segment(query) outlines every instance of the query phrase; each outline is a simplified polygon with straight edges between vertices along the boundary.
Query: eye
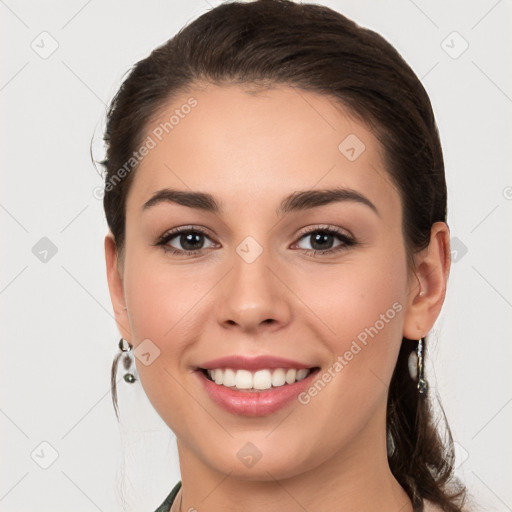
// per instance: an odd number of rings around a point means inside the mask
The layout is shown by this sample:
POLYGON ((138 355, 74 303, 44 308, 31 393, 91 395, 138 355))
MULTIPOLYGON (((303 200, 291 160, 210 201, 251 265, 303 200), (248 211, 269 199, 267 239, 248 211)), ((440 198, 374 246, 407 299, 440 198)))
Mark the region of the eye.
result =
POLYGON ((187 255, 194 255, 200 253, 203 249, 208 248, 216 247, 216 243, 212 241, 206 232, 199 228, 188 226, 184 226, 182 227, 173 229, 164 234, 157 242, 156 245, 161 246, 167 251, 174 254, 187 255), (211 244, 209 247, 205 247, 205 240, 210 240, 211 244))
MULTIPOLYGON (((206 249, 218 247, 218 244, 211 239, 206 231, 198 227, 192 226, 184 226, 170 230, 159 238, 155 245, 160 246, 167 252, 172 254, 190 256, 198 255, 206 249), (209 245, 204 244, 209 240, 209 245)), ((324 255, 347 249, 358 244, 354 238, 342 229, 335 227, 329 227, 319 226, 302 233, 298 241, 295 245, 299 248, 312 255, 324 255), (302 246, 303 243, 309 244, 311 248, 302 246)))
POLYGON ((354 238, 344 231, 336 227, 317 227, 302 234, 297 244, 302 249, 309 253, 325 255, 342 250, 346 250, 348 247, 356 245, 354 238), (300 244, 305 242, 307 246, 309 244, 311 248, 302 246, 300 244))

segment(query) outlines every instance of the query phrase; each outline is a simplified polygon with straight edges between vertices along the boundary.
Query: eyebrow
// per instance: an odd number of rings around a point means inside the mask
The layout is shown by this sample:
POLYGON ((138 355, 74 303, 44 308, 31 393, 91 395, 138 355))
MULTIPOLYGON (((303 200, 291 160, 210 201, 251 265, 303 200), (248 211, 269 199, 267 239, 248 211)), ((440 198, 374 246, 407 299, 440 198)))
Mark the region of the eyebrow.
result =
MULTIPOLYGON (((276 211, 277 215, 283 215, 290 212, 309 209, 337 202, 356 202, 364 205, 368 207, 376 214, 380 216, 378 209, 368 198, 356 190, 344 188, 336 188, 333 189, 297 191, 284 198, 280 205, 276 211)), ((145 202, 142 208, 143 211, 162 203, 172 203, 213 213, 222 213, 222 208, 220 202, 216 200, 214 196, 210 194, 201 192, 192 192, 165 188, 157 191, 149 200, 145 202)))

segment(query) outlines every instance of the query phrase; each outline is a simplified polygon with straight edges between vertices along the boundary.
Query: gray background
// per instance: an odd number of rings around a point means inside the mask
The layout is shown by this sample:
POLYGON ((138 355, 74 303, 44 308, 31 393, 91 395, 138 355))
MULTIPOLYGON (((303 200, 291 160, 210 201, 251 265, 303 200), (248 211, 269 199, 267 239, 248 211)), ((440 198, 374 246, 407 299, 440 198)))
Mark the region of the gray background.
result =
MULTIPOLYGON (((220 1, 106 1, 27 2, 0 0, 1 101, 1 170, 0 219, 2 234, 0 276, 1 330, 1 388, 0 417, 1 439, 0 511, 102 511, 125 510, 143 511, 155 509, 180 477, 174 436, 151 408, 140 387, 120 382, 121 424, 115 420, 109 392, 109 373, 118 338, 109 298, 104 266, 103 239, 107 228, 97 191, 102 182, 90 159, 89 146, 92 136, 95 159, 103 158, 101 138, 105 108, 130 66, 173 35, 181 26, 220 1)), ((486 510, 512 511, 512 459, 511 455, 512 391, 510 380, 512 286, 510 228, 506 228, 512 206, 510 163, 512 89, 510 61, 512 5, 510 1, 324 1, 360 24, 376 30, 396 46, 421 79, 432 100, 444 148, 449 194, 449 219, 455 252, 446 304, 431 338, 429 376, 441 397, 458 449, 457 471, 486 510)))

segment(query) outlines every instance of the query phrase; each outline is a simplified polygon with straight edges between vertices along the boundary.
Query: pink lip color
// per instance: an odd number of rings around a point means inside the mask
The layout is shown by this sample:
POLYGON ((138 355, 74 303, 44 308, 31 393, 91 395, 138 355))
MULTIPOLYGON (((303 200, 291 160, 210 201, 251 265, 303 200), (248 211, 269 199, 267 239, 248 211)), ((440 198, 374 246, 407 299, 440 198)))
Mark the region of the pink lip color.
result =
POLYGON ((293 401, 302 392, 311 385, 312 380, 318 372, 318 368, 310 373, 307 377, 300 381, 290 384, 285 384, 281 386, 273 388, 267 391, 239 391, 217 384, 206 377, 203 372, 199 370, 195 372, 198 376, 207 393, 214 402, 229 412, 235 414, 243 416, 263 416, 271 414, 293 401))
POLYGON ((199 368, 206 369, 226 368, 254 370, 284 368, 292 368, 299 369, 304 368, 308 369, 314 367, 314 364, 305 364, 288 359, 271 356, 266 356, 248 357, 240 355, 234 355, 232 356, 224 357, 209 361, 202 364, 198 365, 199 368))

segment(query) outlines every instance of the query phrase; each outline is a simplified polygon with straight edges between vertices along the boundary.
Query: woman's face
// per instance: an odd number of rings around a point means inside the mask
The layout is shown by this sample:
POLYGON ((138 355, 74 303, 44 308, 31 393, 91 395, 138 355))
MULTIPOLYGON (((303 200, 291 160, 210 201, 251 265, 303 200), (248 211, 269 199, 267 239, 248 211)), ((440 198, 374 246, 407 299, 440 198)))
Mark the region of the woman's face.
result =
POLYGON ((387 390, 402 339, 409 308, 411 290, 418 284, 407 272, 400 197, 385 168, 382 149, 374 135, 325 96, 288 87, 249 92, 245 86, 209 86, 178 96, 146 131, 147 152, 137 169, 127 198, 125 254, 119 265, 120 281, 111 287, 115 309, 128 308, 117 316, 123 336, 134 345, 137 368, 143 388, 158 413, 177 436, 180 455, 189 465, 253 480, 290 477, 341 458, 346 461, 370 450, 385 450, 385 426, 387 390), (226 387, 209 381, 199 368, 229 368, 226 387), (294 375, 290 368, 318 368, 296 384, 276 384, 294 375), (274 377, 276 385, 266 391, 233 389, 233 378, 242 387, 258 381, 265 388, 274 377), (216 363, 215 359, 241 355, 248 358, 216 363), (210 199, 192 200, 195 193, 209 194, 210 199), (256 360, 262 355, 289 361, 256 360), (178 228, 186 233, 166 235, 178 228))

